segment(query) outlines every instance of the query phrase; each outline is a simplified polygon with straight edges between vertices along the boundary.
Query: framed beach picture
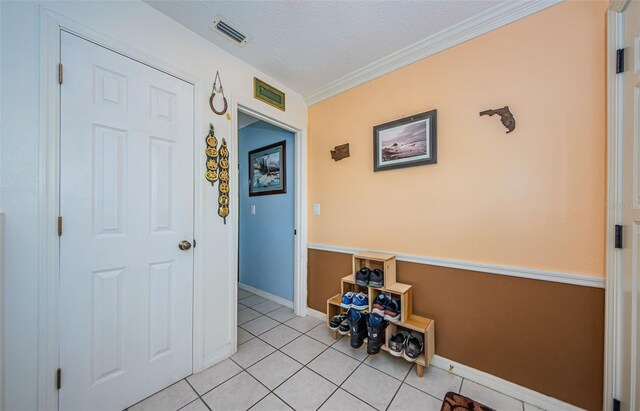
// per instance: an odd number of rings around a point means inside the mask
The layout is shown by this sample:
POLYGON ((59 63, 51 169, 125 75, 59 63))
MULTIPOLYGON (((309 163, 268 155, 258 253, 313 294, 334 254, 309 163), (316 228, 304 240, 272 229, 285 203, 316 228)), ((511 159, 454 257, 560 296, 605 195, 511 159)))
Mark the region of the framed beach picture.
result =
POLYGON ((286 193, 286 141, 282 141, 249 152, 249 195, 254 196, 286 193))
POLYGON ((392 169, 437 163, 437 129, 436 124, 437 110, 432 110, 427 112, 418 114, 412 116, 375 126, 373 130, 374 156, 374 172, 392 169))

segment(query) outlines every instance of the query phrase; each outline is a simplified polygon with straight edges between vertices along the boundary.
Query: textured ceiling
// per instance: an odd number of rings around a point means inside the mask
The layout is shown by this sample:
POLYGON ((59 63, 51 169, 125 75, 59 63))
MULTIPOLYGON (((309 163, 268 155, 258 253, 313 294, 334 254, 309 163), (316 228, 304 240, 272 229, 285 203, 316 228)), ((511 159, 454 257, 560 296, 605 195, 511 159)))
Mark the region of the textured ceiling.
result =
POLYGON ((238 129, 241 129, 257 122, 260 121, 260 120, 252 116, 241 111, 239 111, 238 114, 237 118, 238 122, 238 129))
POLYGON ((499 4, 505 1, 477 1, 442 0, 424 1, 218 1, 146 0, 148 4, 220 47, 303 95, 308 95, 319 88, 390 54, 499 4), (209 29, 216 15, 221 15, 253 39, 242 49, 209 29))

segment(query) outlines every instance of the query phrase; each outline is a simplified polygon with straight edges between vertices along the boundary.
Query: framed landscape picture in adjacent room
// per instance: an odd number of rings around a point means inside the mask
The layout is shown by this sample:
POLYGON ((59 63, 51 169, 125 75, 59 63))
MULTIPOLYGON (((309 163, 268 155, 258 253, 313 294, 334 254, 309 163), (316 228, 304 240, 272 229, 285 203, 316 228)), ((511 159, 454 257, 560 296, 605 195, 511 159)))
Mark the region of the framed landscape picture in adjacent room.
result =
POLYGON ((437 163, 437 109, 418 114, 373 127, 374 157, 374 172, 392 169, 437 163))
POLYGON ((249 195, 254 196, 286 193, 286 141, 281 141, 249 152, 249 195))

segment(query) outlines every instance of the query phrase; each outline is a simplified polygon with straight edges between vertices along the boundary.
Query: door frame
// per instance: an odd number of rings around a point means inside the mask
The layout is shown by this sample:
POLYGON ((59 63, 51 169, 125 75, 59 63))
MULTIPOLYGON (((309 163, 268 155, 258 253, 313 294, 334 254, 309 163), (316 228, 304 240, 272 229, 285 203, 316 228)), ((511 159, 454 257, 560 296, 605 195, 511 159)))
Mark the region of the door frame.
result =
MULTIPOLYGON (((231 143, 231 151, 235 156, 233 160, 234 170, 231 181, 231 190, 234 194, 233 199, 239 205, 239 171, 237 166, 238 162, 239 131, 237 122, 239 111, 288 131, 294 133, 295 148, 294 171, 295 178, 294 213, 294 228, 297 232, 294 243, 294 299, 293 303, 294 313, 299 316, 305 316, 307 312, 307 242, 308 235, 307 219, 307 131, 289 125, 251 107, 249 103, 241 100, 235 100, 232 104, 231 111, 235 117, 232 123, 232 133, 234 137, 231 143)), ((239 250, 238 244, 239 236, 239 211, 237 206, 231 210, 232 220, 232 270, 236 292, 233 298, 237 305, 238 264, 239 250)), ((237 325, 237 316, 233 324, 237 325)), ((237 347, 235 341, 233 347, 237 347)))
POLYGON ((622 192, 622 156, 623 144, 622 121, 622 112, 623 83, 621 78, 616 73, 616 50, 624 46, 624 17, 623 13, 628 4, 629 0, 611 0, 607 13, 607 46, 606 50, 607 90, 607 160, 606 247, 605 315, 603 411, 613 411, 613 399, 617 397, 619 393, 618 363, 619 359, 619 322, 621 314, 619 308, 620 301, 621 250, 615 248, 615 224, 621 224, 622 192))
MULTIPOLYGON (((205 211, 202 205, 202 187, 197 184, 196 157, 202 144, 197 137, 197 130, 207 129, 201 111, 196 109, 195 101, 202 101, 201 90, 207 81, 194 75, 175 68, 152 56, 54 12, 40 5, 40 98, 39 139, 40 149, 38 153, 39 177, 38 248, 39 263, 38 280, 38 410, 58 410, 58 396, 55 380, 56 371, 59 366, 59 289, 60 262, 59 258, 60 244, 57 232, 60 198, 59 190, 60 172, 60 85, 58 81, 58 65, 60 61, 61 41, 61 32, 65 31, 191 84, 194 89, 193 111, 194 115, 193 145, 194 205, 194 238, 202 238, 201 225, 205 211)), ((195 247, 194 252, 193 278, 192 359, 192 372, 203 370, 204 360, 204 294, 194 290, 202 290, 204 277, 204 247, 195 247)))

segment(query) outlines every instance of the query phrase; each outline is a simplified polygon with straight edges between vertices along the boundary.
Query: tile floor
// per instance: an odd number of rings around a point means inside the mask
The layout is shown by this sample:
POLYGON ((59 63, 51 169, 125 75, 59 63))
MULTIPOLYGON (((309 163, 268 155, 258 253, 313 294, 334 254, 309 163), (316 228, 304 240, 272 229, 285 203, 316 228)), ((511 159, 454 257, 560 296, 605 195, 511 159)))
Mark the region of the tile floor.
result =
POLYGON ((365 345, 359 349, 350 348, 348 337, 333 341, 329 328, 319 320, 309 317, 296 317, 292 310, 243 290, 238 291, 238 352, 230 358, 198 374, 192 375, 131 407, 128 411, 203 411, 264 410, 268 411, 289 410, 396 410, 400 411, 421 410, 440 410, 442 399, 448 391, 458 392, 498 410, 515 411, 534 411, 538 408, 433 366, 426 369, 423 378, 417 378, 412 364, 384 353, 372 356, 367 355, 365 345))

